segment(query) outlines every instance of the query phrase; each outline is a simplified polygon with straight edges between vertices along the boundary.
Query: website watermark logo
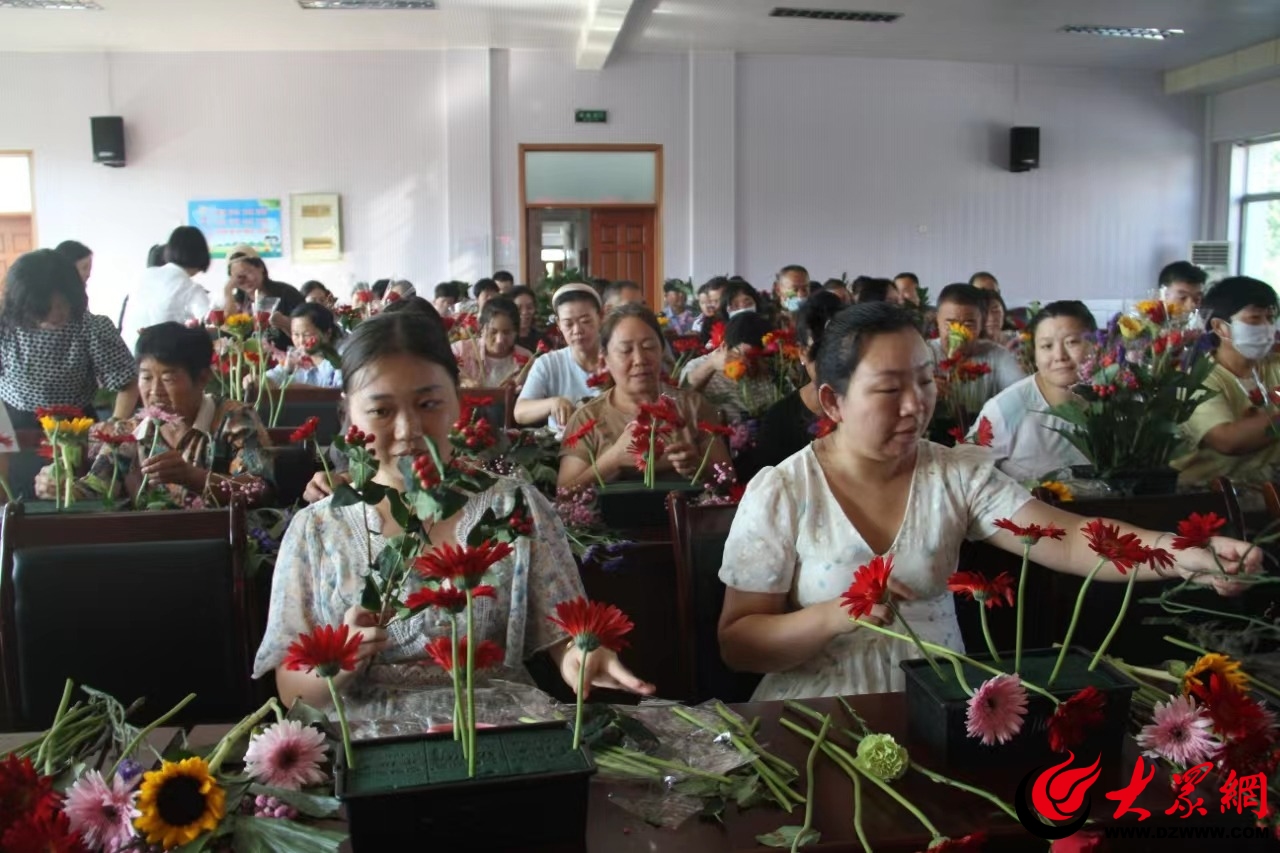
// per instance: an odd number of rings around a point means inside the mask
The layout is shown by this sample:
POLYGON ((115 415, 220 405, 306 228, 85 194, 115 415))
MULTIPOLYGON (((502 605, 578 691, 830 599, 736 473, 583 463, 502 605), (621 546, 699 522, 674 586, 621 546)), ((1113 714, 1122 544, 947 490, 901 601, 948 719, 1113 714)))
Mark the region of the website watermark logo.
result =
POLYGON ((1100 775, 1100 755, 1088 767, 1070 768, 1075 761, 1075 755, 1069 752, 1065 761, 1047 768, 1037 768, 1020 781, 1015 798, 1015 808, 1022 825, 1035 836, 1047 840, 1056 840, 1072 835, 1084 826, 1090 816, 1091 800, 1087 794, 1100 775))

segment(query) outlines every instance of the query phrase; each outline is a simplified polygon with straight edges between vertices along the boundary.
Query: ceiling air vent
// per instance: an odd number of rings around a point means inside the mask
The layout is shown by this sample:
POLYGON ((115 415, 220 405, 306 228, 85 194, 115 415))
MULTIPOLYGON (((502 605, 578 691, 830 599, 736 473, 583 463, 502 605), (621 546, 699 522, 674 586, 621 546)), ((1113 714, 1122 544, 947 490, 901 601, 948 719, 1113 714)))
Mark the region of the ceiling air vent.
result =
POLYGON ((1169 29, 1134 27, 1118 27, 1083 25, 1069 25, 1061 28, 1060 32, 1120 38, 1128 38, 1152 40, 1163 40, 1185 34, 1182 29, 1169 29))
POLYGON ((887 23, 895 21, 903 16, 899 13, 891 13, 841 10, 827 10, 781 7, 776 7, 770 13, 770 17, 783 18, 879 23, 887 23))
POLYGON ((303 9, 312 10, 433 10, 437 8, 436 0, 298 0, 299 4, 303 9))
POLYGON ((98 11, 102 10, 102 6, 92 0, 0 0, 0 8, 34 9, 53 10, 89 10, 98 11))

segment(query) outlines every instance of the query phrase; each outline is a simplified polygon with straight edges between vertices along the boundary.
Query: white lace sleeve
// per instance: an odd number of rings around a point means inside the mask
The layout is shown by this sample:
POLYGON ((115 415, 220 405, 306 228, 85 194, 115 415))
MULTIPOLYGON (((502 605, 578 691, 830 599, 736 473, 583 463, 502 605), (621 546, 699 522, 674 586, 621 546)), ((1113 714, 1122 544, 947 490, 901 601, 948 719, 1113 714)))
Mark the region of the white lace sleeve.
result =
POLYGON ((994 523, 997 519, 1012 518, 1021 507, 1032 499, 1028 491, 994 466, 991 455, 986 449, 967 445, 962 445, 948 450, 948 477, 955 478, 964 485, 969 515, 967 538, 978 542, 994 535, 997 530, 994 523))
POLYGON ((799 509, 804 497, 796 494, 795 485, 778 468, 764 467, 750 482, 739 505, 724 550, 719 577, 727 586, 748 592, 781 594, 791 591, 797 565, 796 537, 798 532, 799 509))
POLYGON ((300 511, 288 525, 282 540, 274 571, 266 631, 255 660, 253 677, 258 678, 270 673, 284 661, 289 647, 302 633, 309 632, 323 616, 316 612, 315 589, 319 564, 320 532, 316 528, 317 515, 323 505, 327 512, 328 501, 300 511))

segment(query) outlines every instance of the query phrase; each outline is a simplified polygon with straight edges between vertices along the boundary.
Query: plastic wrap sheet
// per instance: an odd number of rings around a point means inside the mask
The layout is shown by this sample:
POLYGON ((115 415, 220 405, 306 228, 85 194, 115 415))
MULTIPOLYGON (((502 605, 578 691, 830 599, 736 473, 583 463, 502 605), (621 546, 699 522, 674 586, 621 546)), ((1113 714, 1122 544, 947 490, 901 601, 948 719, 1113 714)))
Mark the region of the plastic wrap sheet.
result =
MULTIPOLYGON (((355 704, 349 713, 353 738, 358 740, 423 733, 429 731, 446 729, 452 725, 454 712, 454 697, 451 687, 444 685, 424 688, 382 690, 376 698, 355 704)), ((567 716, 553 698, 534 686, 513 682, 495 680, 475 689, 476 718, 480 725, 514 725, 524 722, 547 721, 572 718, 572 708, 567 716)))

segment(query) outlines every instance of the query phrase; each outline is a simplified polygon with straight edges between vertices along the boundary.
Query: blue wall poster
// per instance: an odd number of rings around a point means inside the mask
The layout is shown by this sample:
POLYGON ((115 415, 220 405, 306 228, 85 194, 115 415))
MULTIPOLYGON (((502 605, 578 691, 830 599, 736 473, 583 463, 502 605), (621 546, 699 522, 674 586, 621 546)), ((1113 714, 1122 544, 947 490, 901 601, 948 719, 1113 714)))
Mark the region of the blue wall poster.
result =
POLYGON ((229 200, 206 200, 188 201, 188 223, 204 232, 213 258, 226 258, 233 248, 242 244, 252 246, 262 258, 278 258, 282 256, 283 237, 281 203, 279 199, 233 199, 229 200))

